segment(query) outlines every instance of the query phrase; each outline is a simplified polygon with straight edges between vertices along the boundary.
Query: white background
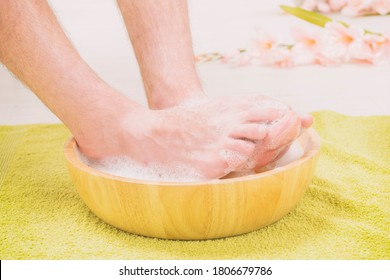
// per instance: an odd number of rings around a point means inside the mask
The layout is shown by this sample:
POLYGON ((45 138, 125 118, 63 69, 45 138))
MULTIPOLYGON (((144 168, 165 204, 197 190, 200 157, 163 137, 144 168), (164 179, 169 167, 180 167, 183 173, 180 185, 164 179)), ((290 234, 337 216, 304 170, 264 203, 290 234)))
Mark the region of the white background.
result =
MULTIPOLYGON (((199 65, 199 70, 205 90, 209 96, 233 95, 244 95, 254 93, 263 93, 291 104, 297 111, 306 112, 327 109, 351 115, 390 115, 390 66, 378 67, 355 65, 346 65, 341 67, 329 68, 318 66, 309 66, 290 69, 276 69, 256 66, 237 68, 216 63, 199 65)), ((50 0, 51 4, 67 33, 83 57, 102 78, 126 95, 141 103, 145 104, 142 84, 135 59, 119 12, 115 0, 50 0)), ((242 47, 247 47, 255 34, 255 27, 260 26, 277 34, 283 38, 288 38, 291 26, 296 25, 307 26, 311 25, 290 16, 283 15, 277 6, 282 3, 292 3, 292 0, 247 0, 243 1, 233 0, 190 0, 189 5, 195 53, 218 51, 222 52, 242 47)), ((0 66, 0 124, 47 123, 60 121, 29 91, 0 66)), ((352 24, 356 24, 371 30, 381 32, 390 29, 390 16, 343 19, 352 24)))

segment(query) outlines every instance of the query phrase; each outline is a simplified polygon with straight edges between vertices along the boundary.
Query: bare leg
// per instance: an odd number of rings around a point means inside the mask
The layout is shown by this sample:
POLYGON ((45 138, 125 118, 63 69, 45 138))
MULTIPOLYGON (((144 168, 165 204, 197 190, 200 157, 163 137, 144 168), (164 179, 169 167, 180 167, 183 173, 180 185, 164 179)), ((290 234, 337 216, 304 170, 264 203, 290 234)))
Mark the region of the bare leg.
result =
POLYGON ((88 65, 80 57, 63 32, 46 1, 39 0, 1 0, 0 5, 0 60, 22 81, 61 119, 74 135, 81 150, 88 157, 98 159, 122 155, 144 163, 153 162, 191 165, 206 178, 216 178, 224 175, 231 170, 238 168, 250 157, 254 148, 253 142, 264 138, 268 130, 257 123, 279 118, 281 113, 279 109, 259 110, 250 105, 254 100, 243 100, 239 102, 209 102, 200 106, 175 108, 155 111, 147 109, 126 98, 100 79, 88 65), (239 154, 233 165, 226 154, 239 154))
POLYGON ((191 98, 205 97, 195 68, 193 51, 187 9, 187 1, 179 0, 156 1, 152 0, 117 0, 139 63, 150 108, 161 109, 171 107, 191 98))
MULTIPOLYGON (((121 11, 139 63, 150 108, 163 109, 178 105, 190 99, 199 98, 204 98, 205 94, 203 93, 195 67, 186 0, 167 0, 163 1, 145 0, 117 0, 121 11)), ((252 158, 257 160, 256 168, 263 166, 277 157, 296 136, 301 126, 308 127, 312 124, 311 116, 303 116, 296 122, 296 114, 289 112, 291 119, 285 117, 275 125, 269 128, 270 132, 268 137, 257 144, 256 153, 252 158)), ((224 98, 214 102, 221 102, 221 106, 228 102, 237 103, 236 99, 224 98)), ((250 110, 252 106, 248 105, 244 110, 250 110)), ((240 97, 241 99, 252 98, 240 97)), ((258 103, 260 99, 254 102, 258 103)))
POLYGON ((5 0, 0 2, 0 60, 44 102, 66 125, 81 143, 101 129, 105 129, 105 121, 114 114, 109 108, 114 107, 123 112, 138 106, 130 102, 100 79, 81 58, 64 34, 46 1, 15 1, 5 0))

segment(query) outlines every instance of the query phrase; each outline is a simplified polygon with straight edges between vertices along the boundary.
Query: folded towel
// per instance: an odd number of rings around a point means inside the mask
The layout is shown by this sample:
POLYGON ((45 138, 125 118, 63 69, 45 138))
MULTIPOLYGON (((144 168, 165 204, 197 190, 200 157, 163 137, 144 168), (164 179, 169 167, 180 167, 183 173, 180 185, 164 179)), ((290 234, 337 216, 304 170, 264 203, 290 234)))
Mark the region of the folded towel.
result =
POLYGON ((78 195, 66 169, 62 146, 70 134, 63 125, 0 126, 0 259, 390 259, 390 116, 366 117, 350 117, 327 111, 313 113, 315 120, 315 128, 323 139, 322 152, 314 178, 305 195, 297 207, 277 223, 251 233, 223 239, 202 241, 175 241, 142 237, 125 232, 106 224, 90 212, 78 195))

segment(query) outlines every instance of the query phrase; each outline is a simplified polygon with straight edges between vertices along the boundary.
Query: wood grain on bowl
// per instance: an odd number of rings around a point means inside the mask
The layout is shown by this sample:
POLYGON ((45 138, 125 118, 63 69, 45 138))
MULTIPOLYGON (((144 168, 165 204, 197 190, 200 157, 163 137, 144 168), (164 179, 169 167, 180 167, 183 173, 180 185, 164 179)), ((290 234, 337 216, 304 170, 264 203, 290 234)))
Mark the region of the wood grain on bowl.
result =
POLYGON ((275 222, 291 211, 297 204, 302 197, 313 176, 319 155, 320 139, 312 128, 307 132, 310 137, 310 145, 303 158, 282 167, 262 173, 237 178, 191 183, 176 183, 144 181, 120 177, 104 173, 91 168, 80 161, 76 151, 77 144, 74 139, 70 139, 65 146, 65 155, 69 171, 79 194, 90 210, 104 221, 116 227, 129 232, 145 236, 172 239, 190 240, 211 239, 237 235, 256 230, 275 222))

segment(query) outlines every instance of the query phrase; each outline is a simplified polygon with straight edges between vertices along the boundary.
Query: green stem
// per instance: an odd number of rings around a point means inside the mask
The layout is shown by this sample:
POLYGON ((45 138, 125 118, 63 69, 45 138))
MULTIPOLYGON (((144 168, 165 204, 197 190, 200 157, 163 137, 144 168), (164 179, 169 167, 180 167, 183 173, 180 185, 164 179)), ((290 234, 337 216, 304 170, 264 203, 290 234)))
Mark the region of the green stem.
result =
MULTIPOLYGON (((287 13, 295 16, 301 19, 324 28, 326 24, 333 21, 334 20, 321 14, 310 11, 297 7, 293 7, 284 5, 280 5, 280 8, 287 13)), ((344 23, 341 23, 346 26, 348 26, 344 23)))
MULTIPOLYGON (((284 5, 280 5, 280 8, 287 13, 306 21, 321 27, 325 27, 328 22, 332 22, 334 20, 330 18, 323 15, 322 14, 310 11, 297 7, 293 7, 284 5)), ((365 34, 370 34, 382 36, 382 34, 380 33, 374 32, 364 29, 365 34)), ((337 21, 346 27, 350 26, 346 23, 341 21, 337 21)))

